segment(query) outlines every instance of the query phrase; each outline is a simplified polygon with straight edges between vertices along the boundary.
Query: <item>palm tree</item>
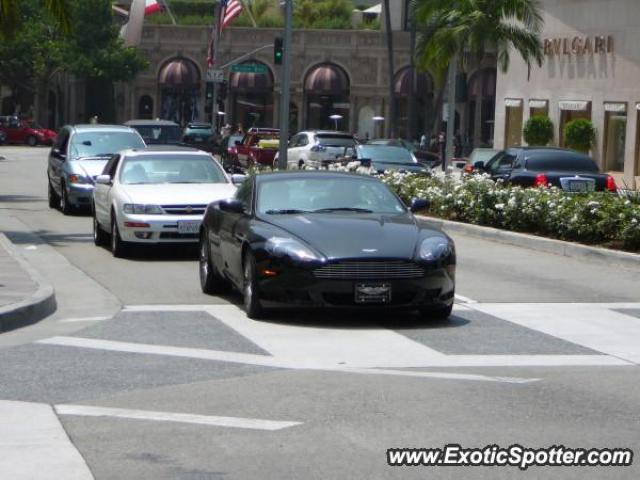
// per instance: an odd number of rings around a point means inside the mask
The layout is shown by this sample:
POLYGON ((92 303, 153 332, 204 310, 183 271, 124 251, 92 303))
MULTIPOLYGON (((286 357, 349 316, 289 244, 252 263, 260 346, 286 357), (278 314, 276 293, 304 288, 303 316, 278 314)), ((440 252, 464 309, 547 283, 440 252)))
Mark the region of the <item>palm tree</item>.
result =
POLYGON ((395 97, 394 72, 394 60, 393 37, 393 33, 391 29, 390 6, 389 0, 384 0, 385 32, 387 49, 388 71, 388 85, 389 91, 388 95, 389 107, 389 117, 386 121, 386 131, 389 137, 395 137, 396 106, 395 97))
MULTIPOLYGON (((0 38, 7 38, 13 35, 20 25, 19 0, 0 0, 0 38)), ((47 11, 51 13, 53 17, 62 28, 64 32, 68 32, 70 28, 69 10, 67 0, 41 0, 47 11)))
MULTIPOLYGON (((500 70, 505 73, 509 67, 511 51, 516 51, 530 68, 534 61, 541 67, 543 59, 543 48, 540 36, 543 24, 539 0, 412 0, 411 4, 420 30, 416 49, 418 62, 421 69, 431 69, 441 81, 450 63, 454 60, 453 68, 457 67, 456 62, 464 69, 467 60, 474 57, 480 59, 488 52, 495 52, 500 70)), ((455 81, 450 87, 455 93, 455 81)), ((441 102, 442 92, 438 96, 441 102)))

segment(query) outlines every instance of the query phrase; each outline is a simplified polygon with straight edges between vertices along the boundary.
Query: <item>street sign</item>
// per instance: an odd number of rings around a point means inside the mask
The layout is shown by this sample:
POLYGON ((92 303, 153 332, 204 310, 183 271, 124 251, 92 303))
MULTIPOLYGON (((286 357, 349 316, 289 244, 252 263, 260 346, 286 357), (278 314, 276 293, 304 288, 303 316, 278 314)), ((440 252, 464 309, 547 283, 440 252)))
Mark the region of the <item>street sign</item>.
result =
POLYGON ((246 63, 242 64, 236 64, 231 66, 231 71, 239 73, 252 73, 263 74, 267 73, 267 69, 266 65, 260 64, 255 64, 246 63))
POLYGON ((224 74, 223 70, 219 69, 208 69, 207 72, 206 76, 206 80, 210 82, 221 83, 224 81, 224 74))

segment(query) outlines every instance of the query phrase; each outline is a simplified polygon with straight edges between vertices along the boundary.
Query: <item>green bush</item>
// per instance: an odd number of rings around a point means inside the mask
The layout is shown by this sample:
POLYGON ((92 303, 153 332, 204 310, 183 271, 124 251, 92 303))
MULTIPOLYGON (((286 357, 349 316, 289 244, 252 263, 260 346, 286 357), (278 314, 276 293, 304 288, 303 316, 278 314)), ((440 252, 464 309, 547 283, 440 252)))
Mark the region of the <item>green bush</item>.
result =
POLYGON ((605 192, 594 192, 583 194, 567 193, 557 188, 526 188, 505 185, 501 182, 495 182, 485 176, 477 175, 466 177, 462 181, 397 173, 388 173, 381 178, 407 203, 414 197, 430 199, 429 214, 446 219, 534 234, 589 244, 598 244, 640 252, 640 206, 624 197, 605 192))
POLYGON ((584 119, 577 119, 567 123, 564 129, 565 145, 580 152, 588 153, 595 142, 595 137, 596 131, 591 121, 584 119))
POLYGON ((546 116, 534 116, 529 118, 523 129, 523 137, 527 144, 531 146, 546 146, 553 140, 554 130, 553 122, 546 116))

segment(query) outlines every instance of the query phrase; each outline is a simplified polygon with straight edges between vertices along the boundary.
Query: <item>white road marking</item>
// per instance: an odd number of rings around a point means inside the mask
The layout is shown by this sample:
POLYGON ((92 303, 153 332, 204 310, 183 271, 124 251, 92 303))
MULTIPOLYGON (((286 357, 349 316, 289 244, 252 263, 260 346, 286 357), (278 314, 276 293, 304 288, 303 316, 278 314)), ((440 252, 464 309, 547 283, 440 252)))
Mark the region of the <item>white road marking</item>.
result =
POLYGON ((289 421, 276 421, 250 418, 215 416, 170 412, 151 411, 104 407, 66 404, 68 405, 56 405, 55 410, 60 415, 88 416, 97 417, 110 417, 139 420, 159 421, 234 428, 274 431, 299 425, 303 422, 289 421))
POLYGON ((88 480, 94 478, 85 462, 68 437, 51 406, 44 404, 0 400, 0 425, 2 425, 0 439, 0 477, 13 480, 30 480, 34 479, 45 480, 88 480))
MULTIPOLYGON (((315 370, 358 374, 407 376, 421 378, 445 379, 509 383, 524 383, 538 380, 529 378, 501 377, 460 373, 395 370, 372 368, 353 368, 333 365, 333 362, 322 364, 313 364, 305 360, 283 359, 267 356, 191 348, 143 344, 75 337, 60 337, 48 338, 37 342, 41 344, 93 349, 107 351, 168 356, 253 365, 269 367, 302 370, 315 370)), ((431 367, 436 365, 426 362, 412 367, 431 367)), ((449 366, 444 359, 437 366, 449 366)))
POLYGON ((468 297, 462 295, 456 294, 455 295, 454 299, 458 300, 463 303, 470 304, 474 304, 478 303, 478 302, 468 297))
POLYGON ((534 304, 504 304, 475 304, 474 309, 502 319, 606 354, 636 364, 640 364, 640 319, 617 312, 613 309, 630 308, 640 309, 640 304, 578 304, 574 303, 534 304))
POLYGON ((60 319, 59 322, 62 323, 86 322, 102 321, 109 320, 114 317, 106 316, 98 316, 94 317, 72 318, 60 319))

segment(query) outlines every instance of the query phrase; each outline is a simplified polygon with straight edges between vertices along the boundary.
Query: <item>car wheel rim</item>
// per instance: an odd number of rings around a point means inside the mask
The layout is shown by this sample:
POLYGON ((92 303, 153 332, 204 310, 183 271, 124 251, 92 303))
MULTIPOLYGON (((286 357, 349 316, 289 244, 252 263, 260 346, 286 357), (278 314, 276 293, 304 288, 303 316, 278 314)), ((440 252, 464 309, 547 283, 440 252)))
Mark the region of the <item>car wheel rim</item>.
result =
POLYGON ((65 210, 67 201, 64 186, 62 186, 62 189, 60 199, 60 205, 62 210, 65 210))
POLYGON ((200 270, 201 282, 204 284, 206 281, 209 272, 208 259, 208 254, 206 244, 203 240, 202 242, 200 254, 200 270))
POLYGON ((245 306, 247 307, 251 306, 253 293, 252 278, 252 271, 250 262, 247 259, 247 264, 245 265, 244 274, 245 279, 244 296, 245 306))
POLYGON ((115 222, 112 222, 112 230, 111 241, 112 251, 116 252, 115 251, 117 246, 117 228, 115 222))
POLYGON ((97 240, 98 234, 98 229, 97 220, 94 215, 93 222, 93 234, 94 240, 97 240))

